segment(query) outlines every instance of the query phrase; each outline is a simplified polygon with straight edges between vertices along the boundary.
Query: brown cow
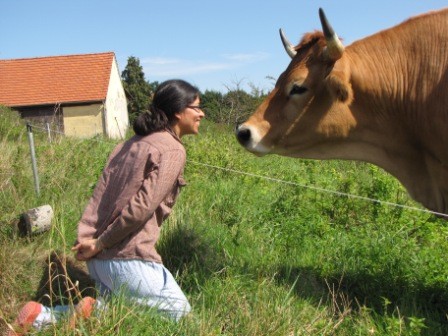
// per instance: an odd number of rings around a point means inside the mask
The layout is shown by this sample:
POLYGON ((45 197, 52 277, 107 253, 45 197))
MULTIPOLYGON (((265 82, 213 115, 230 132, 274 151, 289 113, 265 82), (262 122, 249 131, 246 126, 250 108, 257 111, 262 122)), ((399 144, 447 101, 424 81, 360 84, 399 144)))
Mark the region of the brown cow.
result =
POLYGON ((375 34, 344 47, 329 24, 321 8, 319 12, 323 31, 305 34, 298 46, 292 46, 280 31, 283 44, 292 61, 279 78, 273 90, 250 118, 236 129, 236 135, 239 142, 249 151, 258 155, 273 154, 312 159, 345 159, 369 162, 381 167, 396 177, 407 189, 411 196, 430 210, 441 213, 448 213, 448 8, 414 17, 395 27, 375 34))

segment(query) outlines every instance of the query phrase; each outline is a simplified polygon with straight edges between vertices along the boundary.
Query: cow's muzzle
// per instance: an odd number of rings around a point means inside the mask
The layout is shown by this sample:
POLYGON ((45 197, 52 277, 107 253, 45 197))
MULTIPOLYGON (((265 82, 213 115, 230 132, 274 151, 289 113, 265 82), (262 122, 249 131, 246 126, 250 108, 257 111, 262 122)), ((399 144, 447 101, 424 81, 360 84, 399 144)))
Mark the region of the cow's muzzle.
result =
POLYGON ((237 139, 242 146, 246 147, 250 141, 251 139, 251 132, 249 128, 243 125, 237 125, 236 128, 236 135, 237 139))

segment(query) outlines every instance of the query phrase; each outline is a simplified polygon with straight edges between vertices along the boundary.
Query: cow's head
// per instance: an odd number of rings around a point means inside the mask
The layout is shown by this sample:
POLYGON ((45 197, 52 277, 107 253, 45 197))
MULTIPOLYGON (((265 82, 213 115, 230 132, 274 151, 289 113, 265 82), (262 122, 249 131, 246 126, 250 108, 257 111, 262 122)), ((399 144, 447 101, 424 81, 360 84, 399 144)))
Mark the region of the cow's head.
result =
POLYGON ((327 157, 332 141, 337 141, 347 136, 355 121, 350 113, 349 106, 353 98, 352 89, 349 80, 349 68, 343 45, 327 21, 321 8, 319 11, 323 32, 307 33, 296 47, 291 45, 280 30, 281 39, 288 54, 292 59, 288 67, 280 76, 273 90, 250 118, 244 123, 237 127, 236 134, 238 141, 248 150, 258 155, 273 153, 285 155, 315 158, 327 157))

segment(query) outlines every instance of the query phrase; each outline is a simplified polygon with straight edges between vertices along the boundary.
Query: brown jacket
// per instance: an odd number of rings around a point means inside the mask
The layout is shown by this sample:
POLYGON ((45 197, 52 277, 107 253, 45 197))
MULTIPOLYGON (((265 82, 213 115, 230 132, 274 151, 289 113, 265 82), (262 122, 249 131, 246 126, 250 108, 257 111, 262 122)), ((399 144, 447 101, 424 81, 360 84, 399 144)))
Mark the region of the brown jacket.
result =
POLYGON ((141 259, 161 263, 162 259, 155 249, 155 245, 159 237, 161 224, 169 215, 181 188, 185 183, 182 176, 186 158, 185 150, 179 138, 171 131, 164 131, 154 133, 144 137, 135 136, 124 143, 117 146, 112 153, 78 225, 78 241, 97 237, 105 249, 95 257, 101 259, 141 259))

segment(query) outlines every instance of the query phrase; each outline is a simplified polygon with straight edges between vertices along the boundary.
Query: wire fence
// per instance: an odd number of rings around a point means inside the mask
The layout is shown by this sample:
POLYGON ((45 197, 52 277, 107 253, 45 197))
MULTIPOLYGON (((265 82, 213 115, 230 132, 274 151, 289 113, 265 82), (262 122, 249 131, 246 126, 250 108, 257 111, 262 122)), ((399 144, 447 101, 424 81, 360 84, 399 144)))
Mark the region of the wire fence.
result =
MULTIPOLYGON (((318 192, 336 195, 337 196, 350 198, 383 205, 391 207, 395 207, 413 211, 431 214, 448 219, 448 214, 443 213, 423 208, 419 208, 373 198, 358 195, 349 193, 332 190, 320 187, 302 184, 293 181, 289 181, 271 177, 238 170, 229 168, 227 168, 187 159, 187 163, 198 165, 212 169, 216 169, 235 174, 243 175, 266 180, 276 183, 291 185, 299 188, 310 189, 318 192)), ((40 194, 39 178, 37 170, 37 160, 35 155, 35 151, 32 133, 34 129, 48 134, 48 141, 51 142, 53 138, 51 132, 63 137, 65 136, 63 132, 52 130, 48 127, 41 127, 27 123, 27 129, 32 159, 32 165, 36 195, 40 194)), ((100 138, 97 138, 96 141, 104 141, 100 138)))

